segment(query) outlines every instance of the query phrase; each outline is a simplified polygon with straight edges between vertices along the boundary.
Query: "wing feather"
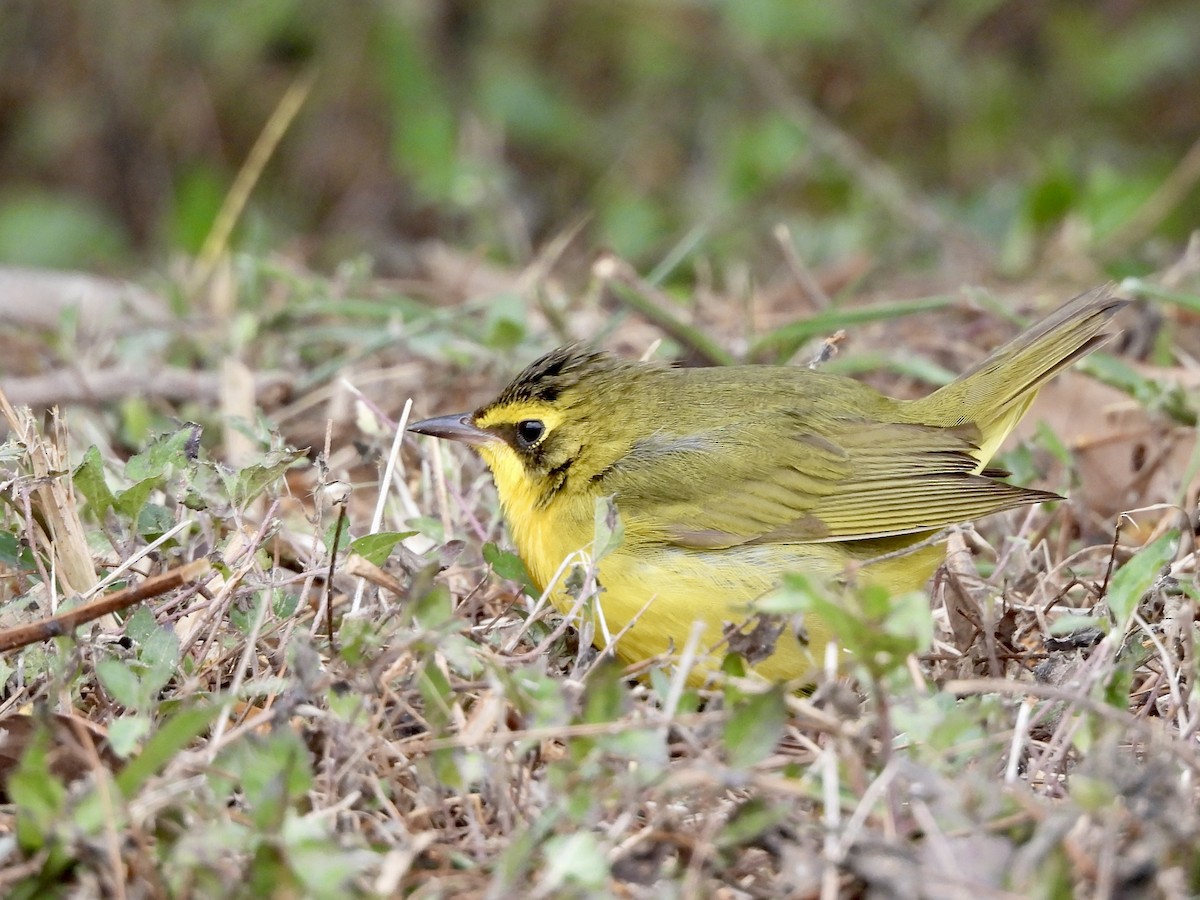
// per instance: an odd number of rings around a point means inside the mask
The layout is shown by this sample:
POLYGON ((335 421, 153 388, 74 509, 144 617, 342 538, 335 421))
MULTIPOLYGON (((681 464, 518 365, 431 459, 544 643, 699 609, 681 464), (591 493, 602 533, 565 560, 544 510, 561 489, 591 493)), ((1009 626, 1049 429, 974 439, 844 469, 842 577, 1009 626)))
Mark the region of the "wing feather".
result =
POLYGON ((979 435, 974 426, 938 427, 847 418, 805 416, 786 410, 765 421, 740 422, 682 436, 661 432, 641 441, 600 479, 599 490, 616 496, 618 507, 644 541, 694 549, 715 549, 753 543, 800 543, 865 540, 927 531, 1040 500, 1055 499, 1056 495, 1013 486, 995 479, 977 458, 979 435))

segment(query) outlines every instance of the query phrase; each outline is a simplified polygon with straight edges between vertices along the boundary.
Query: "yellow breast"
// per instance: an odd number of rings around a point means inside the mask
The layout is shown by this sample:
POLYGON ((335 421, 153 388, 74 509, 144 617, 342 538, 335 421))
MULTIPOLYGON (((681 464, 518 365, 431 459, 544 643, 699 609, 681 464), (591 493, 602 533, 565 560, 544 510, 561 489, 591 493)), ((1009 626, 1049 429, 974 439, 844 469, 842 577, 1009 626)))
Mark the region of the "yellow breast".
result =
MULTIPOLYGON (((614 652, 627 664, 657 656, 678 657, 687 645, 697 621, 702 624, 696 645, 697 655, 692 682, 702 681, 704 672, 717 669, 726 651, 721 630, 727 622, 742 622, 750 615, 750 602, 776 585, 779 573, 790 568, 813 568, 797 558, 795 567, 771 563, 762 547, 754 560, 747 554, 696 553, 678 550, 649 549, 641 545, 636 534, 627 534, 625 543, 603 559, 598 567, 600 617, 594 621, 596 643, 603 647, 615 640, 614 652)), ((572 566, 562 564, 570 556, 585 566, 590 563, 594 531, 594 498, 586 496, 560 500, 540 509, 533 494, 523 488, 527 481, 521 479, 500 493, 513 539, 537 587, 549 591, 549 599, 562 614, 569 614, 577 602, 563 587, 572 566)), ((757 673, 774 681, 804 677, 822 657, 828 634, 822 628, 808 628, 809 646, 804 645, 790 632, 781 636, 773 656, 756 666, 757 673)), ((837 564, 831 556, 827 565, 837 564)))

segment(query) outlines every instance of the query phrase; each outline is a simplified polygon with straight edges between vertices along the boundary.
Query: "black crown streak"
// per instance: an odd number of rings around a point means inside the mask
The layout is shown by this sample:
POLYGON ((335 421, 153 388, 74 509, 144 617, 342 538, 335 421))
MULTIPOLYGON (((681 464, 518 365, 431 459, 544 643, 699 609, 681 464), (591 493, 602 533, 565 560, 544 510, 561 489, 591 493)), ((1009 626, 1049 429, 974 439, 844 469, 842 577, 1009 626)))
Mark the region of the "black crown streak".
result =
POLYGON ((538 359, 517 376, 504 390, 491 406, 498 407, 521 402, 542 402, 550 404, 556 402, 563 392, 575 386, 601 362, 609 358, 604 354, 575 344, 552 351, 538 359))

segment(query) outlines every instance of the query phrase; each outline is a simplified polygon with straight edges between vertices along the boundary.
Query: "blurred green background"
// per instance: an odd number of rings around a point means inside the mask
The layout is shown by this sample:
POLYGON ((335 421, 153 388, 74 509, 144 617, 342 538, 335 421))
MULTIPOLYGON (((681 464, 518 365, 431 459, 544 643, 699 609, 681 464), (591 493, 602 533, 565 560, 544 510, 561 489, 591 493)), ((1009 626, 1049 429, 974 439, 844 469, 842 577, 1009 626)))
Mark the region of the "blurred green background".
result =
POLYGON ((1168 262, 1200 219, 1199 150, 1188 151, 1200 135, 1200 5, 1194 1, 954 0, 947 2, 828 0, 536 0, 325 3, 314 0, 113 0, 103 3, 8 0, 0 6, 0 262, 129 272, 197 251, 250 148, 288 87, 314 71, 314 90, 268 165, 234 237, 241 250, 292 253, 318 268, 366 252, 382 274, 404 274, 414 246, 433 237, 513 265, 525 262, 544 243, 585 216, 583 247, 613 249, 643 268, 695 246, 717 261, 777 258, 770 229, 786 223, 805 262, 818 266, 864 251, 884 260, 930 260, 953 237, 983 249, 994 271, 1017 276, 1032 271, 1064 240, 1115 275, 1149 270, 1168 262))

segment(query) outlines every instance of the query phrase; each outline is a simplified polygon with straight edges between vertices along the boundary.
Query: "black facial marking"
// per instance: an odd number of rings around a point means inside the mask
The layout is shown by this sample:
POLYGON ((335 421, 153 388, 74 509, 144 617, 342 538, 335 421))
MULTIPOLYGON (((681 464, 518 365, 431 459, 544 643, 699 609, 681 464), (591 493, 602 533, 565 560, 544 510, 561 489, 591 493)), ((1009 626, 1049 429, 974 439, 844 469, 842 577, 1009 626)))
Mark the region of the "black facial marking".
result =
POLYGON ((507 443, 524 461, 527 467, 535 470, 543 468, 548 446, 553 440, 553 436, 545 437, 545 425, 538 420, 523 420, 517 423, 502 423, 492 426, 488 429, 507 443), (528 429, 526 435, 522 436, 522 426, 535 421, 542 429, 535 440, 528 440, 532 435, 532 428, 528 429))
POLYGON ((614 462, 592 475, 589 481, 593 484, 597 484, 600 483, 614 471, 618 468, 618 463, 614 462))
POLYGON ((565 486, 568 478, 569 471, 575 459, 569 458, 560 464, 546 471, 540 498, 537 504, 543 508, 551 502, 565 486))
POLYGON ((569 470, 574 461, 573 459, 568 459, 559 465, 549 470, 546 477, 559 487, 565 481, 569 470))

